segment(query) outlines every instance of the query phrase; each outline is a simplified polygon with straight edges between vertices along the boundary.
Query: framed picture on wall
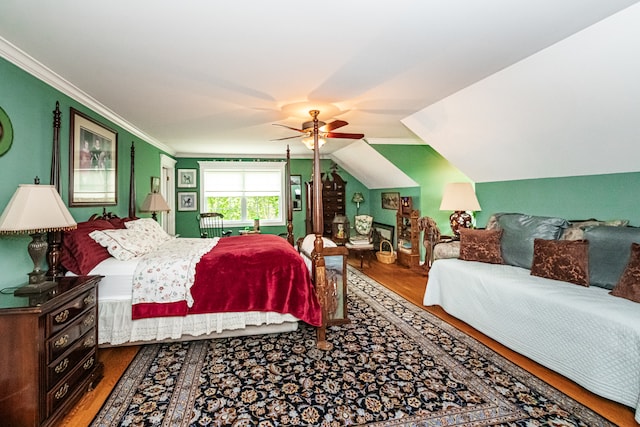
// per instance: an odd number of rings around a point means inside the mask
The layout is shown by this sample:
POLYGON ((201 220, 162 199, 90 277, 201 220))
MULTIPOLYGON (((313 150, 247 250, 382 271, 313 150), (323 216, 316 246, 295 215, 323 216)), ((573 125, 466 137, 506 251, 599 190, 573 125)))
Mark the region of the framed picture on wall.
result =
POLYGON ((71 107, 70 112, 70 163, 69 206, 73 207, 88 206, 108 206, 117 204, 117 132, 76 110, 71 107))
POLYGON ((160 189, 160 177, 151 177, 150 187, 152 193, 158 193, 160 189))
POLYGON ((380 234, 382 238, 390 241, 393 247, 394 243, 394 233, 395 227, 392 225, 383 224, 375 221, 372 224, 372 228, 380 234))
POLYGON ((197 211, 197 192, 178 192, 178 211, 197 211))
POLYGON ((178 169, 177 174, 178 172, 177 186, 180 188, 196 188, 196 169, 178 169))
POLYGON ((302 211, 302 194, 301 175, 290 175, 290 183, 291 195, 292 207, 293 211, 302 211))
POLYGON ((397 210, 400 205, 400 192, 381 192, 382 208, 384 209, 397 210))

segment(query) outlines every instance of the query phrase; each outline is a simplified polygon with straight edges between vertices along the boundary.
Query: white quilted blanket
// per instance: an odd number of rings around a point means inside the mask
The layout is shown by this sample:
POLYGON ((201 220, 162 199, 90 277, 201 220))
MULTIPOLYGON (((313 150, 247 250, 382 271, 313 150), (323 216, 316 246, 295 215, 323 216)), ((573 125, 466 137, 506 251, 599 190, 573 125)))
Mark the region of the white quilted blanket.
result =
POLYGON ((587 288, 568 283, 531 276, 529 270, 517 267, 449 259, 438 259, 430 270, 427 288, 423 301, 425 305, 440 305, 449 313, 510 348, 571 379, 592 392, 636 409, 635 418, 640 423, 640 304, 621 298, 609 295, 607 290, 595 287, 587 288))

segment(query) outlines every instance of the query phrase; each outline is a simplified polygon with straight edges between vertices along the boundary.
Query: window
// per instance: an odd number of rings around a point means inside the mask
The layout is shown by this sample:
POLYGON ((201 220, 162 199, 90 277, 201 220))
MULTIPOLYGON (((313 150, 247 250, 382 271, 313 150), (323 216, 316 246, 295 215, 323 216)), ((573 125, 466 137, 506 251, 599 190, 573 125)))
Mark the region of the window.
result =
POLYGON ((253 225, 254 218, 259 218, 261 225, 285 225, 284 211, 285 199, 284 195, 287 188, 285 184, 285 162, 247 162, 243 161, 227 162, 222 161, 218 162, 208 161, 199 163, 200 167, 200 195, 202 212, 218 212, 223 214, 225 225, 234 226, 242 226, 253 225))

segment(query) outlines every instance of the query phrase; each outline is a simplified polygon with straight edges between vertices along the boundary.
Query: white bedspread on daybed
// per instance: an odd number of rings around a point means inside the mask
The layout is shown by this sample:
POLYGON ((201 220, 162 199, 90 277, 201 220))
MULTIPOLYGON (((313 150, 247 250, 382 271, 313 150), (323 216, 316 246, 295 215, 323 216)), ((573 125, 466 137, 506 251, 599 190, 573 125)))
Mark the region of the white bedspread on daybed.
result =
POLYGON ((100 345, 113 345, 130 344, 153 341, 189 339, 206 336, 217 337, 244 335, 259 333, 283 332, 296 330, 298 319, 292 315, 268 312, 217 313, 132 320, 131 314, 132 288, 132 279, 138 260, 120 261, 110 257, 94 268, 90 273, 104 276, 98 287, 99 303, 98 339, 100 345))
POLYGON ((430 270, 424 305, 441 305, 445 311, 512 349, 573 380, 594 393, 634 408, 636 420, 640 422, 640 304, 608 294, 608 290, 592 286, 588 288, 568 283, 532 276, 529 270, 517 267, 451 259, 438 259, 430 270))

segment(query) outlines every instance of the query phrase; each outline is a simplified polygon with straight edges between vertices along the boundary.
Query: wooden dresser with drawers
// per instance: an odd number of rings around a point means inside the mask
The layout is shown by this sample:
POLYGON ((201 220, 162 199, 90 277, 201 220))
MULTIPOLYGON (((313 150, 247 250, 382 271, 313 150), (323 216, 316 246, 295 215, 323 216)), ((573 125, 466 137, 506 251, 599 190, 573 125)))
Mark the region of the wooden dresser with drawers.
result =
POLYGON ((0 294, 0 424, 20 426, 54 426, 102 376, 102 365, 98 362, 97 309, 97 286, 102 276, 82 276, 57 278, 57 286, 44 293, 27 296, 13 296, 13 289, 1 289, 0 294))

